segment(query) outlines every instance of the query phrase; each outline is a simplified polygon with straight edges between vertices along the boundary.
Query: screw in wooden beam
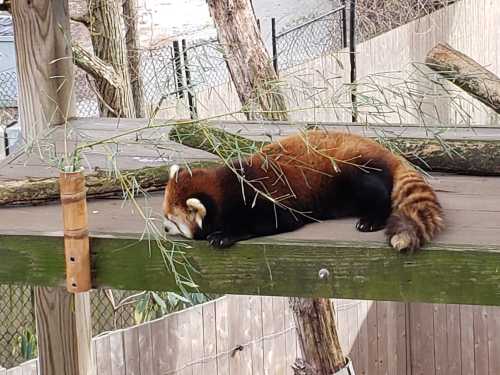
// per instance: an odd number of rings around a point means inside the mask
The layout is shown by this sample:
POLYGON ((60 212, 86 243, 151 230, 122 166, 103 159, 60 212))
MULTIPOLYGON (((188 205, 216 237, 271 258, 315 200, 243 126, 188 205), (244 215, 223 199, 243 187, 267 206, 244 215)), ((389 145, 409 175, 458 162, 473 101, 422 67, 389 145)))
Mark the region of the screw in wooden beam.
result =
POLYGON ((86 197, 85 177, 82 170, 78 172, 61 172, 59 177, 60 195, 63 213, 65 254, 66 262, 66 268, 67 290, 74 293, 84 292, 91 289, 91 275, 90 250, 88 232, 88 217, 86 197))

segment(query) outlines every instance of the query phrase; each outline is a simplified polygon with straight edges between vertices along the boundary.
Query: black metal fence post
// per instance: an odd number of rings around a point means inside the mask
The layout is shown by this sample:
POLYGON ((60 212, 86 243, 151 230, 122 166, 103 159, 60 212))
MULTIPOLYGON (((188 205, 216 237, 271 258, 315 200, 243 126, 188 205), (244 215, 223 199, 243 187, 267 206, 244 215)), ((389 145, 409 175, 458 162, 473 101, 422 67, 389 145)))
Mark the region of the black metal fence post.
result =
POLYGON ((176 76, 176 88, 177 94, 179 98, 183 98, 184 97, 183 88, 184 87, 183 82, 182 65, 180 48, 178 39, 173 41, 174 63, 176 73, 175 78, 176 76))
POLYGON ((347 31, 347 9, 346 0, 342 0, 341 3, 343 7, 342 12, 342 42, 343 48, 347 48, 348 44, 347 31))
POLYGON ((277 44, 276 23, 276 22, 275 18, 272 18, 271 21, 272 42, 273 63, 273 66, 276 73, 278 76, 278 65, 277 44))
POLYGON ((194 96, 193 95, 191 83, 191 77, 187 50, 186 41, 185 39, 182 39, 182 47, 184 63, 185 76, 186 80, 186 86, 188 101, 189 110, 191 119, 198 119, 197 109, 194 96))
POLYGON ((349 20, 350 22, 349 39, 350 70, 351 93, 352 111, 352 122, 357 122, 357 114, 356 91, 355 83, 356 79, 356 42, 355 38, 356 28, 356 0, 350 0, 350 15, 349 20))

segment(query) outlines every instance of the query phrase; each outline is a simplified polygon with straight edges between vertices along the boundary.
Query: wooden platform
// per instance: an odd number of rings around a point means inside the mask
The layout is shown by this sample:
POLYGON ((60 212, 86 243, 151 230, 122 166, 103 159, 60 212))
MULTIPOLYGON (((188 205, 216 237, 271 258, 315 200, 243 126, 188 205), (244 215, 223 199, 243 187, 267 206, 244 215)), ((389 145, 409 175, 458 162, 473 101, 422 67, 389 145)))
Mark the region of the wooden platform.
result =
MULTIPOLYGON (((500 305, 500 178, 441 175, 431 175, 430 181, 437 191, 446 214, 447 230, 431 245, 417 255, 398 254, 387 247, 382 233, 359 233, 354 228, 355 219, 350 219, 311 224, 296 232, 244 242, 225 252, 209 249, 205 243, 190 243, 194 248, 185 251, 186 257, 199 272, 191 274, 202 290, 208 292, 247 294, 333 296, 340 298, 353 298, 500 305), (318 280, 318 270, 326 267, 332 275, 328 281, 318 280)), ((167 272, 159 252, 151 241, 138 241, 144 233, 145 223, 130 203, 110 199, 89 201, 89 219, 95 268, 94 285, 129 289, 175 289, 175 281, 167 272)), ((0 283, 13 282, 58 285, 64 281, 61 210, 57 204, 34 207, 0 208, 0 283)), ((118 145, 117 161, 123 169, 154 164, 213 159, 212 155, 174 144, 162 138, 168 129, 151 129, 147 139, 154 139, 166 152, 159 154, 135 141, 135 133, 129 136, 118 145)), ((19 154, 1 164, 0 179, 7 179, 56 175, 37 155, 19 154)), ((100 120, 75 121, 75 138, 92 140, 116 133, 116 123, 100 120)), ((273 125, 221 123, 221 127, 229 127, 248 136, 261 138, 264 131, 276 138, 305 126, 301 123, 296 127, 273 125)), ((450 130, 449 136, 491 138, 500 133, 499 129, 483 128, 471 132, 465 128, 450 130)), ((139 199, 142 207, 161 223, 161 193, 156 193, 147 199, 139 199)), ((85 155, 91 167, 107 167, 104 150, 95 149, 85 155)), ((425 137, 425 128, 411 127, 384 130, 425 137)), ((141 125, 136 120, 121 121, 119 126, 130 130, 141 125)), ((370 132, 365 127, 345 125, 346 129, 359 132, 370 132)), ((61 149, 61 141, 55 136, 56 148, 61 149)))

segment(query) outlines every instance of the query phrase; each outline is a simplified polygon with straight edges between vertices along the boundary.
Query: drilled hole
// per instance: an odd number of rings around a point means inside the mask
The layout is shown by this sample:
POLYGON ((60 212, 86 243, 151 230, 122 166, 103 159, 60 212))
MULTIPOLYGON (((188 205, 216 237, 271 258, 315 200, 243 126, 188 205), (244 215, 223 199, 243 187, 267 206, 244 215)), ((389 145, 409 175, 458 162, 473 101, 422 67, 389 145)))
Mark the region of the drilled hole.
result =
POLYGON ((70 257, 70 261, 73 262, 75 262, 75 257, 70 257))
POLYGON ((72 287, 75 287, 76 289, 77 285, 76 283, 72 283, 72 287))

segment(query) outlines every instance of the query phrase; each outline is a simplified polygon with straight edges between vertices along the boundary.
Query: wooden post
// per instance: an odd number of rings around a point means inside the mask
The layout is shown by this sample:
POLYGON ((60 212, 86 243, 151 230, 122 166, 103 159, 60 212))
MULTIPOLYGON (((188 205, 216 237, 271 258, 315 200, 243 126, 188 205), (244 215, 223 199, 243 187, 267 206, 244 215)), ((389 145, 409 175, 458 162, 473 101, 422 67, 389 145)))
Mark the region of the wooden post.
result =
POLYGON ((294 369, 296 375, 329 375, 334 374, 345 367, 347 362, 340 345, 337 332, 333 305, 329 299, 319 298, 313 299, 293 297, 289 299, 290 306, 294 314, 294 318, 296 323, 302 353, 304 358, 295 362, 294 369))
POLYGON ((73 115, 72 91, 74 82, 68 9, 66 1, 39 0, 35 2, 26 0, 18 0, 12 2, 12 11, 16 50, 16 59, 18 76, 19 110, 19 118, 24 138, 29 142, 37 138, 48 126, 64 124, 68 117, 73 115))
MULTIPOLYGON (((73 113, 72 89, 74 83, 68 8, 67 0, 17 0, 12 3, 17 60, 19 95, 19 112, 23 134, 27 141, 34 141, 47 126, 63 124, 73 113)), ((61 288, 44 288, 40 287, 35 290, 35 304, 39 353, 39 375, 91 375, 95 374, 91 348, 90 300, 87 292, 76 296, 61 288)))

